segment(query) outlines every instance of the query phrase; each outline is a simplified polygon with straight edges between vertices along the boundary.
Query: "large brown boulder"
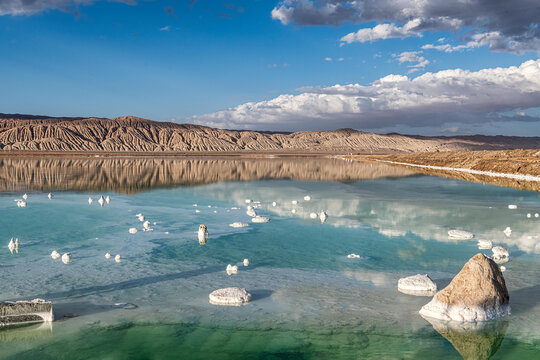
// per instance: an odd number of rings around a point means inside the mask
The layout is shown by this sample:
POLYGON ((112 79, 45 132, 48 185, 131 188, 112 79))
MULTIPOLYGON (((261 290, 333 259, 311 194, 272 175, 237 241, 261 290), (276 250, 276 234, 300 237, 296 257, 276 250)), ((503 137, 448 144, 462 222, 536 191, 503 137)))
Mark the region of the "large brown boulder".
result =
POLYGON ((451 320, 465 322, 486 321, 510 314, 509 297, 504 278, 498 265, 492 260, 484 255, 479 253, 469 260, 446 288, 437 293, 431 301, 420 309, 421 315, 443 320, 451 320))

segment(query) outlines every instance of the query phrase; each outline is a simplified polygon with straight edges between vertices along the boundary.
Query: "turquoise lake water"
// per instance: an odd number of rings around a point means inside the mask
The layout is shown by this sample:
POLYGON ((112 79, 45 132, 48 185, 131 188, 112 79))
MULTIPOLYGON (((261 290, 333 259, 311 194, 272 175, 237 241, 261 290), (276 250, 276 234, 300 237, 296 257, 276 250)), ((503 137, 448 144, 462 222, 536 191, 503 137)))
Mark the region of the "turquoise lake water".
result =
MULTIPOLYGON (((0 253, 0 300, 43 298, 54 302, 55 323, 0 330, 0 359, 348 359, 458 359, 476 351, 494 359, 537 359, 540 349, 540 219, 533 216, 540 211, 540 193, 419 175, 342 182, 328 181, 301 181, 288 178, 220 182, 190 186, 162 186, 135 193, 66 190, 59 178, 53 200, 47 198, 48 191, 24 190, 24 186, 0 192, 0 239, 5 242, 0 253), (509 291, 512 315, 471 336, 451 330, 444 332, 417 313, 431 298, 406 295, 397 291, 398 278, 419 273, 430 275, 442 290, 473 254, 492 252, 478 249, 476 239, 490 239, 496 245, 507 247, 511 255, 504 274, 509 291), (252 303, 238 307, 220 307, 208 303, 208 294, 215 289, 232 286, 244 287, 254 295, 252 303), (245 198, 261 202, 257 214, 271 218, 270 223, 252 223, 246 212, 245 198), (460 228, 475 233, 475 240, 449 241, 447 230, 460 228), (142 212, 155 230, 130 234, 129 227, 143 228, 135 214, 142 212), (49 257, 53 250, 72 253, 73 261, 66 265, 49 257), (199 224, 207 225, 210 235, 207 245, 200 246, 196 237, 199 224), (7 247, 10 237, 18 237, 21 244, 18 254, 11 254, 7 247), (309 217, 310 212, 327 211, 329 218, 324 224, 309 217), (28 191, 28 207, 19 209, 14 201, 28 191), (240 264, 238 274, 229 276, 225 271, 227 264, 240 264), (111 203, 101 207, 97 202, 99 195, 111 196, 111 203), (123 256, 120 263, 104 258, 106 252, 123 256), (228 224, 237 221, 250 223, 247 228, 232 228, 228 224), (361 254, 361 259, 347 259, 349 253, 361 254), (509 225, 513 231, 509 237, 502 232, 509 225), (137 308, 125 308, 117 303, 135 304, 137 308), (247 268, 240 265, 245 257, 251 261, 247 268), (517 204, 517 210, 508 210, 508 204, 517 204)), ((97 185, 89 179, 89 190, 97 185)))

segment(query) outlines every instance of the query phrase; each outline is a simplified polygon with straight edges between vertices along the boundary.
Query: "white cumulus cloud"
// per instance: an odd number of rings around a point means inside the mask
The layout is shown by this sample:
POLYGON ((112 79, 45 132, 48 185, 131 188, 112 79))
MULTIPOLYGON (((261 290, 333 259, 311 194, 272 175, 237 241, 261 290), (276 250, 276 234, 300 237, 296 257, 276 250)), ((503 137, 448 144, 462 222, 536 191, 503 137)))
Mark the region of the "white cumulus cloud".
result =
POLYGON ((394 56, 400 64, 403 63, 411 63, 408 68, 410 68, 409 73, 411 73, 425 68, 430 62, 421 55, 421 51, 409 51, 407 52, 403 52, 399 54, 394 56))
MULTIPOLYGON (((226 128, 270 130, 287 130, 310 129, 315 130, 348 127, 363 129, 387 128, 393 126, 440 126, 447 123, 457 123, 461 122, 469 124, 507 120, 503 112, 540 107, 540 60, 530 60, 518 66, 484 69, 476 72, 460 69, 446 70, 434 73, 429 72, 415 78, 401 75, 389 75, 379 79, 366 86, 357 84, 337 85, 324 88, 316 88, 308 87, 300 89, 301 93, 297 95, 285 94, 270 100, 258 102, 250 102, 214 113, 191 117, 188 121, 211 126, 226 128)), ((520 121, 539 121, 536 117, 519 117, 520 121)))
POLYGON ((362 43, 367 42, 371 42, 383 39, 396 38, 405 38, 414 36, 421 37, 422 33, 416 30, 421 23, 420 19, 415 19, 406 23, 404 26, 400 27, 393 24, 379 24, 372 28, 367 28, 361 29, 356 32, 350 33, 341 38, 341 43, 349 43, 358 42, 362 43))

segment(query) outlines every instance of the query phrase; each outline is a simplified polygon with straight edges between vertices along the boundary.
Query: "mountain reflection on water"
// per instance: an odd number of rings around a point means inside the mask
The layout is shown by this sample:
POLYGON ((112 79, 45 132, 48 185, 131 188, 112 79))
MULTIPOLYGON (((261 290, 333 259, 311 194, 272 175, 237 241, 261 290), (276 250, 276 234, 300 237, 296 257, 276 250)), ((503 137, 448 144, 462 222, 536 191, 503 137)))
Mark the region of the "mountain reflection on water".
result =
POLYGON ((0 191, 45 191, 64 190, 87 191, 113 191, 121 193, 135 193, 152 189, 179 186, 190 186, 230 181, 249 181, 267 179, 289 179, 305 181, 323 181, 352 182, 365 179, 388 178, 395 178, 414 175, 415 171, 387 165, 358 162, 346 162, 342 160, 325 158, 156 158, 137 159, 133 158, 9 158, 0 158, 0 191))

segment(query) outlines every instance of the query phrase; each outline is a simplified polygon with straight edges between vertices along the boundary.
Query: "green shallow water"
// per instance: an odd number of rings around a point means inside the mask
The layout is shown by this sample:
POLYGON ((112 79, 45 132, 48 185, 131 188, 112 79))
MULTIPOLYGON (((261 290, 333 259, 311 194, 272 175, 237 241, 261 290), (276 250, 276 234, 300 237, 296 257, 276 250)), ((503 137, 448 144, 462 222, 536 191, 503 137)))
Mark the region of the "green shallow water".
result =
POLYGON ((20 238, 20 253, 0 252, 1 300, 44 298, 53 301, 56 321, 48 325, 0 329, 0 358, 27 359, 215 359, 343 359, 362 358, 385 359, 453 359, 462 357, 505 359, 533 359, 540 349, 540 240, 540 219, 525 214, 540 212, 540 197, 537 193, 424 176, 346 182, 282 180, 232 181, 185 187, 155 188, 139 186, 147 191, 128 194, 108 192, 113 201, 101 208, 97 203, 98 193, 66 189, 60 184, 53 200, 47 200, 47 191, 30 191, 27 208, 17 208, 12 200, 21 197, 21 192, 5 191, 0 193, 0 238, 7 244, 11 236, 20 238), (430 298, 405 295, 396 290, 398 278, 427 272, 442 289, 470 257, 479 252, 492 253, 477 248, 476 239, 488 239, 509 249, 511 256, 504 274, 511 298, 512 315, 488 329, 465 334, 460 331, 424 320, 417 312, 430 298), (220 307, 208 304, 208 294, 219 287, 243 286, 253 293, 253 303, 240 307, 220 307), (245 198, 261 201, 258 214, 272 218, 268 224, 253 224, 245 213, 245 198), (471 241, 449 241, 446 231, 455 228, 473 231, 477 237, 471 241), (154 231, 128 234, 129 227, 143 228, 135 215, 141 211, 153 224, 154 231), (73 253, 73 262, 67 266, 49 256, 52 250, 73 253), (196 233, 200 223, 207 225, 211 235, 206 246, 199 245, 196 233), (229 276, 224 272, 227 264, 240 264, 243 258, 250 258, 250 267, 240 266, 238 275, 229 276), (309 213, 324 210, 330 215, 326 224, 309 218, 309 213), (104 258, 106 252, 123 255, 121 264, 104 258), (249 227, 240 229, 227 226, 234 221, 249 222, 249 227), (130 311, 117 303, 132 303, 138 306, 130 311), (361 259, 347 259, 349 253, 361 254, 361 259), (509 237, 502 232, 509 225, 513 231, 509 237), (518 210, 509 210, 507 204, 518 204, 518 210), (89 196, 95 199, 91 206, 86 202, 89 196), (309 193, 311 201, 302 200, 309 193))
MULTIPOLYGON (((22 359, 86 359, 90 358, 109 359, 163 359, 178 358, 201 359, 343 359, 369 358, 390 359, 459 359, 460 355, 449 342, 436 333, 427 328, 405 333, 392 329, 363 329, 361 324, 354 326, 326 327, 322 325, 316 327, 302 326, 292 329, 286 327, 264 328, 212 327, 194 323, 168 324, 136 324, 127 322, 118 325, 110 326, 91 325, 77 333, 64 336, 49 334, 51 341, 39 347, 18 352, 13 358, 22 359)), ((493 359, 534 359, 538 353, 538 344, 521 343, 508 337, 488 348, 493 359)))

